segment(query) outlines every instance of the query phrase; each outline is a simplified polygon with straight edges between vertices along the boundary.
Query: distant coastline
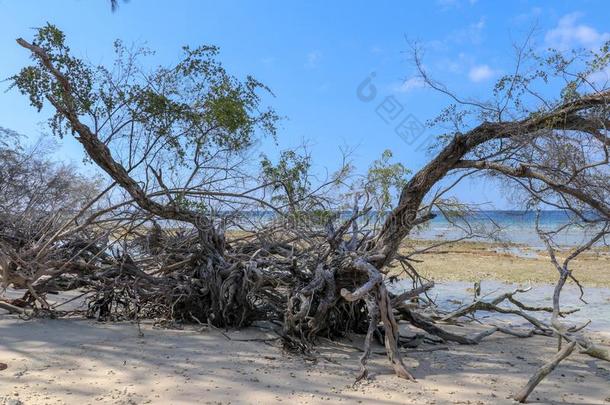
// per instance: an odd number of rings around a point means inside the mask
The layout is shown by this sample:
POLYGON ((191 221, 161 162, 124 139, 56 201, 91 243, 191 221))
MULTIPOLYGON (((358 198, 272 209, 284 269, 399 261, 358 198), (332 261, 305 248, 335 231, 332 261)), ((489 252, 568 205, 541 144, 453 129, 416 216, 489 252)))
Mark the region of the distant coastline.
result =
MULTIPOLYGON (((469 236, 468 239, 481 242, 490 242, 523 245, 537 249, 543 249, 544 245, 536 231, 536 221, 538 220, 541 229, 545 230, 556 229, 570 222, 572 218, 569 212, 561 210, 544 210, 539 212, 528 210, 481 210, 467 213, 461 218, 449 221, 440 211, 433 211, 437 216, 411 232, 410 238, 422 240, 457 240, 469 236)), ((577 245, 586 240, 590 232, 578 226, 569 226, 556 236, 555 242, 561 247, 568 247, 577 245)), ((262 210, 242 213, 248 221, 259 222, 271 221, 278 216, 274 212, 262 210)), ((366 217, 361 218, 358 222, 365 226, 369 226, 376 221, 381 222, 387 213, 381 213, 372 210, 366 217)), ((339 219, 347 219, 352 215, 352 211, 341 211, 337 213, 339 219)), ((603 241, 596 245, 603 245, 603 241)))

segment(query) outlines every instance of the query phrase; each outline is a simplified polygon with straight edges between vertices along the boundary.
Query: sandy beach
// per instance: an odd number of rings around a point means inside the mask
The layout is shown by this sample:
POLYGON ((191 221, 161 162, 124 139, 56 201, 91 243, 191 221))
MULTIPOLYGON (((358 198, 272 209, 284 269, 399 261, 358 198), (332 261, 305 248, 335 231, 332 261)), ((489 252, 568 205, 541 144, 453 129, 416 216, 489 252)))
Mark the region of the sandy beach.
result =
MULTIPOLYGON (((416 257, 423 261, 417 264, 417 268, 421 275, 434 280, 469 281, 493 280, 520 284, 539 283, 555 283, 559 274, 551 263, 545 250, 517 244, 507 245, 501 245, 494 243, 467 241, 447 244, 439 247, 428 253, 416 257)), ((610 249, 605 247, 591 250, 582 254, 570 263, 571 268, 575 277, 584 285, 610 287, 610 249)), ((433 245, 439 242, 414 240, 405 241, 402 251, 406 253, 433 245)), ((566 255, 566 251, 559 251, 558 260, 566 255)))
MULTIPOLYGON (((511 397, 527 380, 533 372, 554 354, 556 340, 544 337, 522 339, 496 334, 486 339, 477 347, 451 344, 432 346, 424 344, 414 351, 405 350, 407 364, 418 380, 414 383, 398 379, 389 367, 381 346, 377 346, 370 367, 370 380, 354 385, 363 336, 353 336, 337 343, 321 339, 316 363, 284 352, 275 333, 257 328, 222 332, 215 329, 187 326, 182 330, 153 328, 148 322, 141 325, 142 335, 134 323, 101 323, 88 320, 66 319, 37 319, 25 321, 3 313, 0 317, 0 361, 8 366, 0 372, 0 404, 265 404, 272 403, 487 404, 514 403, 511 397)), ((496 279, 500 281, 553 281, 554 274, 544 266, 544 257, 522 257, 494 252, 495 247, 484 244, 457 244, 446 247, 442 253, 428 255, 422 265, 423 273, 438 280, 496 279)), ((541 384, 530 397, 531 403, 606 404, 610 402, 610 364, 575 353, 541 384)), ((610 268, 607 255, 596 252, 578 261, 578 276, 588 284, 588 272, 595 272, 596 280, 610 280, 610 268)), ((602 344, 610 345, 610 331, 596 332, 595 339, 602 344)), ((477 330, 478 326, 452 328, 463 334, 477 330)), ((403 324, 406 334, 417 330, 403 324)))
MULTIPOLYGON (((397 379, 383 355, 374 355, 370 364, 371 380, 352 385, 357 372, 362 338, 339 342, 321 341, 317 363, 284 353, 274 340, 263 343, 248 339, 274 339, 273 335, 254 328, 226 333, 230 340, 217 330, 187 328, 183 330, 159 330, 143 324, 141 336, 136 325, 129 323, 110 324, 72 320, 42 320, 24 321, 3 317, 0 321, 0 360, 9 366, 0 373, 0 391, 6 404, 246 404, 292 403, 305 404, 330 403, 425 404, 511 404, 510 396, 525 383, 533 371, 553 355, 555 339, 540 337, 525 339, 494 335, 477 347, 448 345, 447 349, 430 352, 406 352, 406 361, 419 381, 413 382, 397 379)), ((537 388, 531 397, 531 403, 607 404, 610 400, 610 365, 576 353, 567 360, 537 388)), ((603 343, 610 344, 610 335, 597 337, 603 343)), ((380 345, 375 351, 382 352, 380 345)))

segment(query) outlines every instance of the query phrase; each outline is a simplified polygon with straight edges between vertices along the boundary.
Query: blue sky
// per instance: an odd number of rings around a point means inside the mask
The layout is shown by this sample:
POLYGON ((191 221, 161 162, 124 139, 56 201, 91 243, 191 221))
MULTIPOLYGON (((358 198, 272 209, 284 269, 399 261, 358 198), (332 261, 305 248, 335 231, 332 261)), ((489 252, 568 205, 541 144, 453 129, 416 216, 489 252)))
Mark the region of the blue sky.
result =
MULTIPOLYGON (((251 74, 269 86, 277 96, 270 103, 286 118, 282 123, 279 136, 279 149, 293 148, 306 141, 320 171, 337 167, 343 147, 356 148, 351 158, 362 171, 386 149, 393 149, 396 158, 414 170, 426 163, 427 156, 418 146, 424 138, 435 134, 428 131, 410 144, 395 133, 396 120, 388 123, 379 115, 378 104, 391 96, 401 107, 399 120, 410 118, 422 122, 434 117, 449 101, 425 88, 414 78, 406 40, 417 41, 425 51, 425 65, 432 75, 460 94, 481 98, 489 94, 495 78, 513 69, 512 43, 522 41, 534 24, 536 45, 566 48, 577 46, 592 47, 610 38, 607 20, 610 4, 604 1, 554 2, 446 0, 421 2, 389 1, 370 2, 288 1, 159 1, 131 0, 113 14, 107 0, 19 1, 0 0, 0 75, 7 78, 28 62, 27 53, 15 44, 16 37, 32 37, 32 28, 51 22, 65 31, 70 46, 76 54, 97 64, 112 62, 112 41, 118 37, 126 43, 145 44, 156 51, 155 64, 171 63, 181 55, 181 45, 215 44, 221 48, 220 58, 229 71, 239 76, 251 74), (358 87, 370 74, 377 92, 374 100, 366 102, 357 96, 358 87)), ((38 114, 29 106, 26 98, 13 91, 0 94, 0 125, 34 137, 44 132, 45 113, 38 114)), ((502 209, 510 206, 496 187, 478 182, 465 182, 455 191, 457 196, 471 202, 490 202, 502 209)), ((64 139, 57 158, 79 162, 83 155, 75 140, 64 139)), ((260 146, 263 152, 271 152, 275 147, 267 141, 260 146)))

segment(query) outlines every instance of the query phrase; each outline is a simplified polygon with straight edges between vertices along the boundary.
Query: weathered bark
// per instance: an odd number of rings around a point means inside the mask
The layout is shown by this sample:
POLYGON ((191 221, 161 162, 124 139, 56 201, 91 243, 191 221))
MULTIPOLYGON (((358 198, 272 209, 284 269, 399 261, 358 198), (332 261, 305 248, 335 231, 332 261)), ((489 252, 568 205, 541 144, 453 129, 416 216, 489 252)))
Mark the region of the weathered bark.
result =
POLYGON ((19 314, 23 314, 26 312, 25 309, 18 307, 3 301, 0 301, 0 308, 4 309, 10 312, 11 313, 19 314))
MULTIPOLYGON (((183 221, 193 225, 200 230, 214 231, 207 217, 195 211, 186 209, 176 204, 161 204, 151 199, 120 163, 114 159, 110 150, 87 125, 81 122, 73 101, 72 87, 68 78, 55 67, 45 50, 20 38, 16 42, 33 53, 57 80, 61 87, 63 103, 49 96, 48 100, 69 122, 72 128, 77 134, 76 140, 82 144, 89 157, 125 190, 126 190, 141 208, 161 218, 183 221)), ((214 244, 220 243, 217 235, 213 232, 205 236, 214 244)))
POLYGON ((399 328, 393 314, 393 309, 390 303, 389 297, 385 286, 382 284, 378 287, 380 296, 380 311, 381 317, 385 330, 385 345, 388 357, 393 366, 397 376, 410 380, 415 380, 411 373, 408 372, 403 362, 398 343, 399 343, 399 328))
POLYGON ((366 300, 368 309, 376 312, 369 314, 371 320, 367 334, 367 339, 365 342, 365 355, 361 359, 361 365, 362 369, 359 379, 366 377, 366 359, 370 354, 370 343, 373 333, 377 326, 376 322, 380 319, 384 325, 385 331, 384 342, 388 358, 393 366, 396 375, 402 378, 413 380, 415 379, 407 370, 402 360, 399 345, 399 332, 398 325, 394 317, 390 298, 386 288, 383 284, 381 275, 375 267, 361 258, 357 258, 354 262, 354 268, 361 272, 367 273, 369 278, 365 284, 352 293, 345 289, 341 289, 341 294, 345 300, 352 301, 362 299, 366 300))
POLYGON ((371 249, 376 253, 374 265, 381 268, 391 262, 402 241, 414 227, 418 211, 431 188, 454 170, 469 167, 494 170, 507 175, 537 179, 546 182, 560 193, 567 193, 589 205, 594 209, 610 218, 610 210, 608 206, 585 194, 539 174, 528 168, 516 171, 484 160, 474 161, 464 161, 465 156, 479 146, 491 141, 510 138, 526 134, 535 134, 539 131, 557 130, 565 129, 572 120, 585 121, 590 127, 604 129, 604 123, 597 120, 589 120, 579 115, 580 111, 594 107, 608 105, 610 90, 582 97, 575 101, 565 103, 548 112, 518 121, 493 123, 485 122, 464 134, 458 134, 425 166, 414 175, 402 190, 398 204, 388 216, 371 249))
POLYGON ((360 372, 356 379, 357 382, 368 377, 368 372, 366 365, 368 359, 371 353, 371 344, 379 322, 379 308, 377 304, 377 297, 372 294, 364 298, 365 300, 369 317, 369 324, 366 336, 365 336, 363 352, 359 360, 360 362, 360 372))
POLYGON ((603 360, 610 362, 610 350, 606 348, 599 346, 587 341, 583 342, 584 341, 578 341, 583 345, 584 349, 580 352, 582 353, 598 359, 603 360))
POLYGON ((418 287, 408 291, 406 291, 397 296, 393 296, 391 302, 392 306, 395 307, 401 304, 405 301, 416 297, 433 288, 434 286, 434 282, 428 282, 418 287))
POLYGON ((474 345, 478 343, 471 338, 444 330, 422 316, 413 311, 404 306, 398 306, 397 309, 403 320, 404 320, 410 323, 414 326, 421 329, 446 341, 451 341, 466 345, 474 345))
POLYGON ((538 369, 523 388, 522 390, 517 393, 513 398, 517 401, 523 403, 539 383, 556 368, 558 364, 572 353, 575 347, 576 343, 572 342, 559 352, 547 363, 538 369))

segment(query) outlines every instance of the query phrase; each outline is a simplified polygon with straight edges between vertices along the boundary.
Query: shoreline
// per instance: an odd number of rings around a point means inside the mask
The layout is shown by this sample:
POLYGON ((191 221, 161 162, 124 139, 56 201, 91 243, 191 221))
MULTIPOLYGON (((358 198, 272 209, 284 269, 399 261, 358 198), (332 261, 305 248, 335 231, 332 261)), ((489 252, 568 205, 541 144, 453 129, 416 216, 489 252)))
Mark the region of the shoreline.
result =
MULTIPOLYGON (((552 265, 546 252, 525 245, 472 241, 463 241, 445 244, 429 252, 416 256, 417 260, 423 260, 414 264, 421 276, 436 281, 456 281, 475 282, 483 280, 491 280, 509 283, 524 284, 555 284, 558 272, 552 265), (506 250, 507 247, 520 249, 527 254, 517 254, 513 251, 506 250)), ((610 287, 610 248, 602 247, 583 254, 572 261, 571 266, 574 276, 580 281, 583 286, 596 287, 610 287)), ((440 242, 434 241, 411 239, 404 242, 400 252, 404 254, 440 242)), ((566 252, 558 252, 558 258, 562 258, 566 252)), ((575 284, 570 279, 567 284, 575 284)))

